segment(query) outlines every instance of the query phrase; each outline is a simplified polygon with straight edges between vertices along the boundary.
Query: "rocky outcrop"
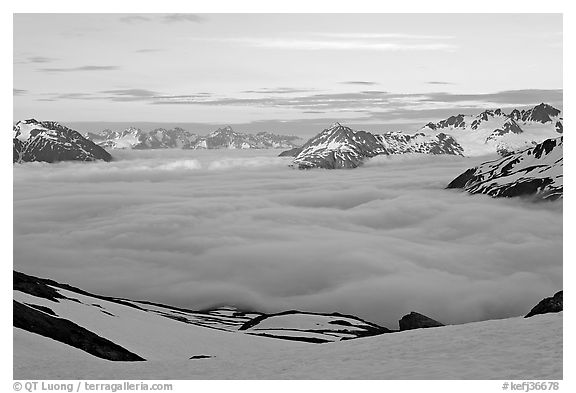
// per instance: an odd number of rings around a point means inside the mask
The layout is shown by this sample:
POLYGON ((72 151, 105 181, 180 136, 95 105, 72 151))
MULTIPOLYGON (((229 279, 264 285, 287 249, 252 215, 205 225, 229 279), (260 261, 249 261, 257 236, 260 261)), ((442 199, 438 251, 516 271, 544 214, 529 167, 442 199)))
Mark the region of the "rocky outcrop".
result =
POLYGON ((553 297, 549 297, 544 299, 537 304, 524 318, 528 318, 538 314, 555 313, 563 311, 563 291, 558 291, 553 297))
POLYGON ((399 327, 400 331, 410 330, 417 329, 426 328, 446 326, 444 324, 419 313, 415 312, 412 312, 402 317, 399 321, 399 327))

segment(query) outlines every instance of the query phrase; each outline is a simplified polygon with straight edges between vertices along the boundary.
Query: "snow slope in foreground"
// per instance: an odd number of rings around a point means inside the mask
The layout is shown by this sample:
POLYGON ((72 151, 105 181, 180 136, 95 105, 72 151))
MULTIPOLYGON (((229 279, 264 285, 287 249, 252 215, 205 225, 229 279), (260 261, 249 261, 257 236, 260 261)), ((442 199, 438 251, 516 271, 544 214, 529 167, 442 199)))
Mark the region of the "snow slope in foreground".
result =
MULTIPOLYGON (((97 358, 77 349, 14 327, 14 379, 513 379, 562 379, 562 327, 563 313, 540 315, 525 319, 521 317, 409 331, 318 345, 284 341, 229 332, 222 332, 188 325, 157 316, 165 325, 155 331, 157 336, 148 343, 150 356, 161 347, 165 349, 145 362, 113 362, 97 358), (214 357, 192 360, 175 356, 171 359, 164 356, 174 348, 179 348, 174 354, 209 355, 214 357)), ((125 326, 129 332, 134 326, 125 326)), ((142 325, 144 330, 153 328, 142 325)))

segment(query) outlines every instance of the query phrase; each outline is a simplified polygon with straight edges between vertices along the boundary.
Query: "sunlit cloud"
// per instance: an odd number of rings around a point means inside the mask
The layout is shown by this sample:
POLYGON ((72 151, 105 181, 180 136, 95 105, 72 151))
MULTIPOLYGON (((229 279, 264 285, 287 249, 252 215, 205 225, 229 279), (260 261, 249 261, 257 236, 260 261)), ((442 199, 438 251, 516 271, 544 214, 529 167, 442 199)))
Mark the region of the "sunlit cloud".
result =
POLYGON ((417 43, 397 41, 353 40, 336 39, 330 40, 306 39, 275 38, 231 38, 227 39, 215 39, 215 41, 232 43, 260 48, 295 50, 321 50, 384 51, 456 51, 457 45, 449 43, 437 42, 427 42, 417 43))
POLYGON ((75 67, 69 68, 42 68, 38 70, 46 72, 73 72, 96 71, 113 71, 121 68, 117 66, 110 66, 88 65, 86 66, 75 67))

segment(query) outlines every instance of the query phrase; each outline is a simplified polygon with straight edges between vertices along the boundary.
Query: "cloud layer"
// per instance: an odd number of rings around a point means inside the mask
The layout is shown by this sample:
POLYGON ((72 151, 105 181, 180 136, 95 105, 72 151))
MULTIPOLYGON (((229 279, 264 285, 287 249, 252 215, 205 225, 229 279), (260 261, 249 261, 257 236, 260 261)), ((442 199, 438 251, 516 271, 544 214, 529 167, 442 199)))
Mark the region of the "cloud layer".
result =
POLYGON ((115 151, 116 162, 92 164, 27 164, 14 166, 14 267, 24 272, 67 282, 98 293, 197 308, 221 304, 233 304, 269 311, 292 309, 351 313, 393 328, 400 317, 413 309, 449 324, 524 314, 540 299, 562 288, 562 202, 536 205, 519 200, 498 200, 442 189, 450 180, 479 160, 457 157, 377 157, 362 168, 346 171, 300 171, 287 168, 288 160, 275 157, 277 151, 115 151))

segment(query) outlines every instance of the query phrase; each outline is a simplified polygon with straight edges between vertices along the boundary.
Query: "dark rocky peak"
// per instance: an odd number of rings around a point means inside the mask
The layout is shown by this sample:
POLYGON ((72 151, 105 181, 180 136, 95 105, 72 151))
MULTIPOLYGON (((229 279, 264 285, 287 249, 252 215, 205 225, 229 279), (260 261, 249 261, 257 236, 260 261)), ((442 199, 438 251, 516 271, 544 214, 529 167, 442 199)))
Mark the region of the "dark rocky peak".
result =
POLYGON ((516 121, 520 120, 522 118, 522 114, 521 113, 518 109, 514 109, 509 115, 510 118, 516 121))
POLYGON ((478 115, 476 117, 484 121, 486 121, 490 118, 494 117, 495 113, 493 110, 486 110, 484 111, 478 115))
POLYGON ((459 114, 456 116, 451 116, 448 118, 439 122, 438 126, 442 128, 449 127, 459 128, 460 127, 465 127, 465 123, 464 116, 463 114, 459 114))
POLYGON ((444 324, 426 316, 416 312, 412 312, 404 316, 399 320, 399 325, 400 331, 425 328, 438 327, 445 326, 444 324))
POLYGON ((532 121, 536 122, 545 123, 552 121, 552 117, 557 117, 561 112, 561 111, 545 103, 541 103, 533 108, 522 112, 522 121, 532 121))
POLYGON ((553 297, 549 297, 544 299, 537 304, 524 318, 533 317, 531 316, 542 314, 551 313, 555 313, 563 311, 563 291, 558 291, 553 297))

